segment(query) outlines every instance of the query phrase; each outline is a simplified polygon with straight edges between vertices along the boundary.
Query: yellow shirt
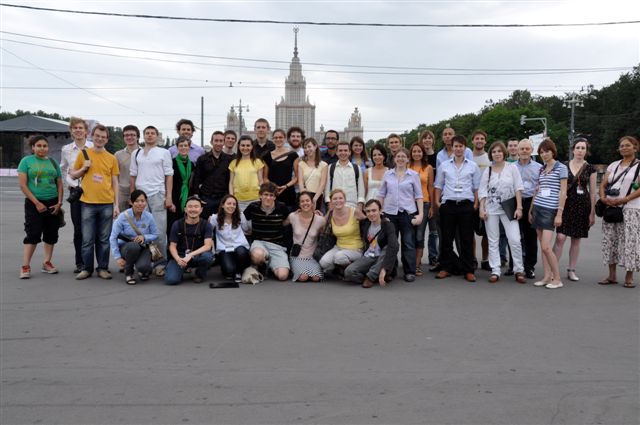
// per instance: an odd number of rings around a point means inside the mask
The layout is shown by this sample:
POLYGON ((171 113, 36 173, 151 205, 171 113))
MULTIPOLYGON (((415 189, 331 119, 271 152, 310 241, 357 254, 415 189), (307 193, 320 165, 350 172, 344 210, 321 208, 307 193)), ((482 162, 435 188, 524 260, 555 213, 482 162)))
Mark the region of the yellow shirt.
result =
POLYGON ((236 161, 234 158, 229 165, 229 170, 234 173, 233 188, 235 197, 240 201, 244 201, 257 200, 259 197, 259 185, 258 174, 264 166, 264 163, 259 158, 252 162, 253 161, 246 159, 241 159, 236 167, 236 161))
MULTIPOLYGON (((118 163, 114 155, 105 150, 100 152, 96 152, 91 148, 86 150, 91 162, 91 166, 82 178, 81 183, 83 193, 80 199, 82 202, 90 204, 112 204, 115 200, 115 195, 112 183, 112 176, 119 176, 119 168, 118 163)), ((81 169, 84 163, 84 156, 79 152, 74 165, 74 169, 81 169)))
MULTIPOLYGON (((429 170, 433 168, 431 165, 427 165, 427 167, 423 168, 419 165, 414 165, 409 168, 419 173, 419 177, 420 179, 423 196, 423 203, 430 202, 429 191, 427 185, 427 181, 429 170)), ((432 180, 430 182, 433 187, 433 172, 431 171, 432 180)))
POLYGON ((341 226, 337 225, 332 216, 331 223, 333 232, 337 239, 336 246, 343 249, 356 250, 361 250, 363 247, 363 243, 360 234, 359 222, 354 215, 354 211, 352 208, 349 219, 345 225, 341 226))

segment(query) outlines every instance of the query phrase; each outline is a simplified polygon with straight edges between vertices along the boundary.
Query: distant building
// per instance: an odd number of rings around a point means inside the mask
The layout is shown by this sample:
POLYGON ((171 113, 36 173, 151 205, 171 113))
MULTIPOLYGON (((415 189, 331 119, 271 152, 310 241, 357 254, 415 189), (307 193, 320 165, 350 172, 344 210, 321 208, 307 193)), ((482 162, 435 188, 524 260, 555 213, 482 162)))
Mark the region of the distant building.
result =
MULTIPOLYGON (((306 92, 306 81, 302 73, 302 66, 298 56, 297 37, 298 29, 297 26, 294 30, 294 49, 293 56, 290 66, 290 72, 285 81, 285 94, 275 106, 275 125, 271 123, 272 130, 278 128, 286 130, 296 125, 304 130, 306 137, 312 137, 321 142, 326 128, 322 125, 319 131, 315 130, 315 118, 316 106, 310 102, 306 92)), ((339 131, 341 140, 349 140, 355 136, 363 137, 363 131, 361 114, 356 106, 344 131, 339 131)), ((233 105, 227 115, 227 123, 224 130, 230 129, 238 132, 242 128, 241 134, 255 137, 253 129, 247 130, 244 120, 240 124, 240 118, 233 105)))

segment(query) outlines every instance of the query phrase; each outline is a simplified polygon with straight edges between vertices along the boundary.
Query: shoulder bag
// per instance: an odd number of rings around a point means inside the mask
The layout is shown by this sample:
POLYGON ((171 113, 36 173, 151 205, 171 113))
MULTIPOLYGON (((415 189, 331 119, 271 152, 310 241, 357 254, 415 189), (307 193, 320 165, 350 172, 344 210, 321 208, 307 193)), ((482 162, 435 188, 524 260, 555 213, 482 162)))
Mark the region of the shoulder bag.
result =
POLYGON ((307 229, 304 237, 301 243, 302 244, 293 244, 290 251, 290 256, 293 257, 298 257, 305 242, 311 227, 315 218, 315 214, 313 214, 312 217, 311 221, 307 229))
POLYGON ((337 239, 333 233, 331 224, 332 216, 332 211, 327 216, 327 222, 324 227, 322 231, 318 236, 317 240, 317 244, 313 254, 313 258, 318 261, 330 250, 336 245, 337 239))
MULTIPOLYGON (((162 259, 164 256, 157 244, 154 242, 149 242, 147 245, 151 253, 151 258, 154 263, 162 259)), ((129 223, 133 229, 138 235, 142 235, 142 234, 133 221, 130 215, 125 212, 125 215, 129 223)))

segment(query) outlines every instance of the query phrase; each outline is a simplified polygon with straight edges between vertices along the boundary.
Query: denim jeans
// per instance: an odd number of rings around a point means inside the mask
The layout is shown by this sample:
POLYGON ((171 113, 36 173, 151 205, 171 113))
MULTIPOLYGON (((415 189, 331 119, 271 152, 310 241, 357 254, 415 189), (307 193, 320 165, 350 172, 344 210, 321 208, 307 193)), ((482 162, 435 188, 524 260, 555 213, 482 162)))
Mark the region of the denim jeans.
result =
POLYGON ((250 252, 245 246, 238 246, 234 251, 230 252, 221 251, 216 254, 218 256, 222 273, 225 278, 233 278, 236 273, 241 274, 250 264, 250 252))
POLYGON ((423 202, 423 219, 421 223, 416 227, 416 234, 415 238, 416 244, 416 248, 425 248, 425 240, 426 228, 429 221, 428 213, 430 206, 430 202, 423 202))
POLYGON ((112 227, 113 217, 113 204, 90 204, 82 202, 81 212, 82 224, 82 249, 83 269, 93 274, 94 269, 94 247, 95 249, 95 256, 98 270, 108 270, 109 260, 109 239, 112 227))
POLYGON ((416 254, 415 231, 415 227, 411 224, 411 220, 414 218, 415 214, 410 214, 406 212, 400 212, 399 214, 395 215, 386 214, 386 216, 394 225, 396 230, 396 234, 400 234, 401 242, 401 259, 403 270, 405 275, 411 274, 415 275, 416 271, 416 254))
MULTIPOLYGON (((192 258, 186 267, 195 268, 195 275, 202 279, 206 278, 208 268, 213 262, 214 257, 212 252, 204 252, 192 258)), ((164 278, 167 285, 178 285, 182 280, 184 272, 183 268, 179 266, 175 260, 171 258, 167 265, 164 278)))
POLYGON ((433 217, 429 220, 428 224, 429 228, 428 241, 428 254, 430 262, 437 262, 439 258, 439 218, 438 213, 439 212, 435 211, 433 217))

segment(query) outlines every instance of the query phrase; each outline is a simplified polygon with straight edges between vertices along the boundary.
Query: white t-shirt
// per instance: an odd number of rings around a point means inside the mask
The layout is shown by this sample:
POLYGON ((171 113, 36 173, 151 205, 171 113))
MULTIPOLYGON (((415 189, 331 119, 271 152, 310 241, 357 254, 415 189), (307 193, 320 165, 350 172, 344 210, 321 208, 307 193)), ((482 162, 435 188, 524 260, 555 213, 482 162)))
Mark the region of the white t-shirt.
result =
POLYGON ((501 202, 514 197, 517 191, 523 191, 523 184, 521 176, 515 164, 511 163, 505 163, 503 170, 499 173, 492 169, 490 181, 489 178, 490 167, 486 168, 482 175, 478 195, 480 199, 486 198, 485 207, 487 214, 492 215, 499 215, 504 213, 501 202))
POLYGON ((133 152, 130 165, 130 176, 136 176, 135 188, 145 191, 148 197, 159 193, 165 194, 165 176, 173 176, 173 168, 171 155, 167 149, 154 146, 146 154, 143 147, 133 152))

